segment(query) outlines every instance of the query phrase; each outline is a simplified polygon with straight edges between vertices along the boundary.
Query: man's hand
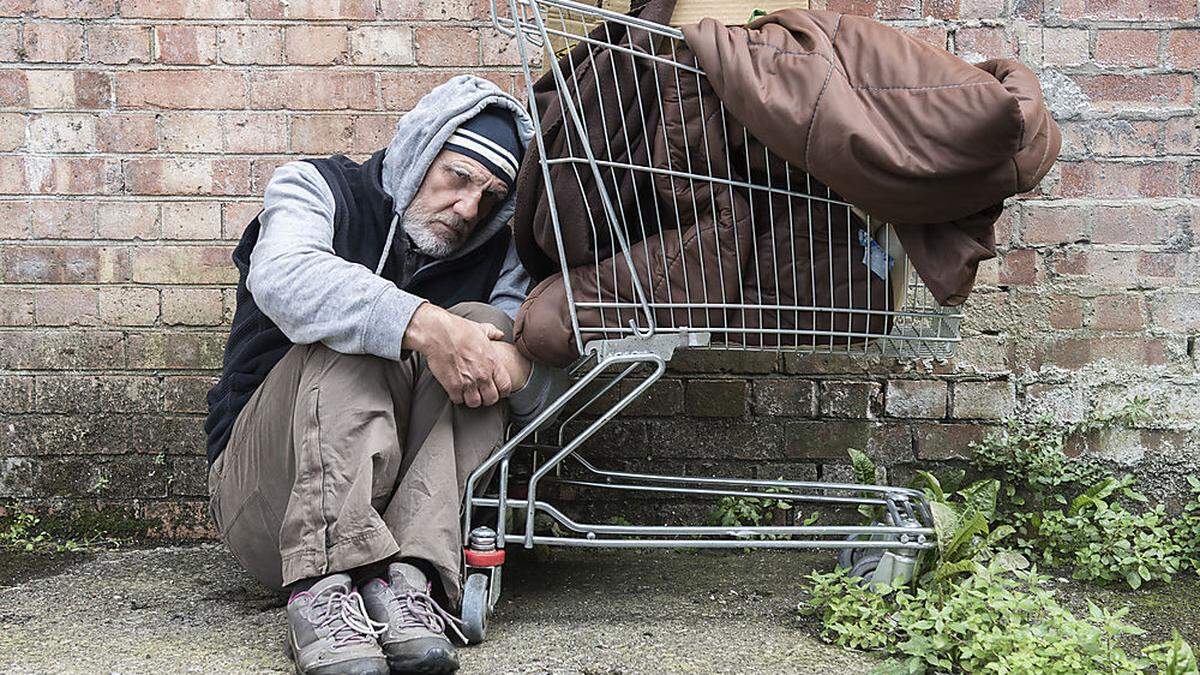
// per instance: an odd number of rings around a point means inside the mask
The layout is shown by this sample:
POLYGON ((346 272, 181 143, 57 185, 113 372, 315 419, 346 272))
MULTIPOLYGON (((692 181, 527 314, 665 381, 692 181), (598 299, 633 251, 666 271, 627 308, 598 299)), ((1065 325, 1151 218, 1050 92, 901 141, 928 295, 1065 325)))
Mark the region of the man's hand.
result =
POLYGON ((475 322, 455 315, 431 303, 423 303, 414 314, 404 334, 403 348, 417 351, 426 357, 429 369, 448 394, 452 402, 474 408, 483 405, 493 405, 512 391, 512 380, 504 353, 494 348, 505 338, 503 332, 493 325, 475 322))
POLYGON ((510 377, 512 392, 516 392, 525 386, 532 372, 532 362, 521 354, 515 345, 502 341, 492 343, 494 348, 500 355, 501 361, 508 372, 510 377))

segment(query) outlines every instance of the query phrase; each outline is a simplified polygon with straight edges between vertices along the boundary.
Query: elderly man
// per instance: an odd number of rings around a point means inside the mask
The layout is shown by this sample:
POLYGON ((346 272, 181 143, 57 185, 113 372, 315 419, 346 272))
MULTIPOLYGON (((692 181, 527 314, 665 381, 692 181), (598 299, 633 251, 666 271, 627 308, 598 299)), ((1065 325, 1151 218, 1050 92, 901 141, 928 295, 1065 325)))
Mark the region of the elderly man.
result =
POLYGON ((460 602, 461 531, 459 517, 466 477, 500 444, 509 413, 517 423, 534 417, 562 383, 562 373, 527 361, 512 345, 512 320, 530 285, 509 237, 514 178, 534 129, 521 103, 487 80, 460 75, 437 87, 401 118, 391 143, 361 165, 342 156, 291 162, 277 169, 266 189, 263 210, 248 227, 232 257, 240 272, 237 301, 221 378, 208 395, 209 513, 240 564, 264 584, 289 590, 287 649, 299 673, 451 672, 459 666, 455 649, 443 632, 458 621, 446 611, 460 602))

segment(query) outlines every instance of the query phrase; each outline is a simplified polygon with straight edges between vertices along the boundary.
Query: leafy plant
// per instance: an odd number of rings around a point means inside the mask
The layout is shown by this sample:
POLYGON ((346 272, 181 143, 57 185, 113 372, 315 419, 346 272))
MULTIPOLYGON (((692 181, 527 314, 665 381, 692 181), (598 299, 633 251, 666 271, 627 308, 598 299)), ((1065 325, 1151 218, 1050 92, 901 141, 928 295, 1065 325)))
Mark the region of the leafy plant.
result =
POLYGON ((72 539, 68 539, 60 541, 40 527, 40 519, 31 513, 17 512, 8 522, 7 528, 0 530, 0 549, 17 550, 29 552, 42 551, 55 552, 78 551, 84 547, 72 539))
MULTIPOLYGON (((792 515, 793 504, 782 498, 730 495, 721 498, 713 508, 709 516, 709 524, 727 527, 747 527, 769 525, 777 521, 778 514, 792 515)), ((763 490, 769 493, 784 493, 784 489, 768 487, 763 490)), ((772 539, 786 535, 758 534, 760 538, 772 539)), ((812 523, 815 517, 805 521, 805 525, 812 523)))

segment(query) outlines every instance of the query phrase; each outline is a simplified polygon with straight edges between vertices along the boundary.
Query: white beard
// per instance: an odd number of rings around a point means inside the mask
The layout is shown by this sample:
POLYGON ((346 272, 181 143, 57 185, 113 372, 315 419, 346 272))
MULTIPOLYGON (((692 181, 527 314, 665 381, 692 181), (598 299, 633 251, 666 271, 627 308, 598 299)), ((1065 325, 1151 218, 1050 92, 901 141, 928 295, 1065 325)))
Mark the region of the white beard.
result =
POLYGON ((466 236, 451 239, 437 233, 432 226, 433 219, 415 204, 410 204, 403 217, 402 224, 405 233, 409 236, 416 248, 426 255, 435 258, 445 258, 458 249, 466 236))

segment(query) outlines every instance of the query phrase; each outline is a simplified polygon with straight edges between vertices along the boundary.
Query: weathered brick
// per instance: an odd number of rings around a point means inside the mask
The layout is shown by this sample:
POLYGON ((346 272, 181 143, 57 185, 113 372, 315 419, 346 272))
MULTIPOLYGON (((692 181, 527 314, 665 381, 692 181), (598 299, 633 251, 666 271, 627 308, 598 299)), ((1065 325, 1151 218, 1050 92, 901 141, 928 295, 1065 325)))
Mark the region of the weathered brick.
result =
POLYGON ((120 12, 123 18, 195 19, 233 19, 246 17, 247 11, 247 0, 121 0, 120 12))
POLYGON ((211 326, 221 324, 223 319, 223 307, 220 289, 206 288, 167 288, 162 290, 162 320, 165 325, 211 326))
POLYGON ((156 70, 118 71, 116 75, 116 103, 122 108, 196 109, 225 108, 244 108, 246 101, 246 85, 243 74, 236 71, 210 70, 156 70))
POLYGON ((100 316, 104 324, 118 326, 145 326, 152 325, 158 321, 160 296, 158 289, 133 287, 102 287, 98 297, 100 316))
POLYGON ((142 202, 108 202, 98 204, 96 218, 96 232, 99 237, 106 239, 153 239, 159 237, 159 210, 156 204, 142 202))
POLYGON ((815 415, 815 400, 814 381, 795 378, 783 379, 755 379, 752 384, 752 409, 755 415, 766 416, 792 416, 811 417, 815 415))
POLYGON ((32 237, 42 239, 90 239, 96 235, 96 203, 88 201, 45 201, 37 204, 37 207, 31 210, 30 224, 32 237))
POLYGON ((89 61, 115 65, 122 65, 132 63, 147 63, 151 60, 152 30, 149 26, 127 25, 114 25, 94 24, 87 27, 86 36, 89 61))
POLYGON ((739 417, 745 414, 748 384, 741 380, 689 380, 686 386, 685 410, 688 415, 700 417, 739 417))
POLYGON ((250 0, 250 17, 258 19, 270 18, 307 19, 367 20, 376 18, 376 0, 250 0))
POLYGON ((224 333, 166 332, 129 334, 127 341, 128 364, 131 369, 215 369, 221 366, 225 343, 227 337, 224 333))
MULTIPOLYGON (((23 72, 26 88, 24 95, 29 107, 36 109, 49 108, 62 109, 94 109, 107 108, 112 105, 112 76, 107 73, 77 70, 73 71, 36 69, 23 72)), ((12 85, 0 84, 0 93, 14 86, 19 86, 19 82, 12 85)), ((13 92, 19 96, 22 92, 18 89, 13 92)))
POLYGON ((483 0, 382 0, 380 7, 380 18, 387 19, 450 20, 465 21, 486 19, 489 15, 488 3, 483 0))
MULTIPOLYGON (((35 456, 60 455, 54 461, 73 461, 72 455, 116 455, 127 451, 129 421, 118 415, 79 414, 75 415, 30 415, 12 416, 0 423, 0 456, 35 456)), ((79 492, 66 491, 58 492, 48 490, 40 496, 81 495, 92 485, 89 480, 79 492)), ((75 476, 64 476, 64 480, 74 480, 75 476)), ((95 458, 88 457, 86 463, 91 464, 95 458)))
POLYGON ((21 413, 32 412, 34 405, 34 378, 29 376, 17 376, 7 375, 0 377, 0 412, 9 413, 21 413))
POLYGON ((359 26, 349 33, 350 58, 353 63, 367 65, 410 65, 416 63, 412 29, 407 26, 387 25, 389 26, 359 26))
POLYGON ((151 151, 157 149, 156 126, 155 116, 150 114, 121 114, 105 114, 98 117, 96 123, 97 146, 101 151, 126 153, 151 151))
POLYGON ((869 442, 871 430, 870 423, 864 420, 818 420, 814 421, 790 421, 785 423, 783 432, 784 452, 789 459, 846 459, 848 448, 864 449, 869 442))
POLYGON ((41 326, 90 326, 99 324, 97 292, 95 288, 70 286, 57 286, 37 289, 34 294, 35 304, 35 316, 37 324, 41 326))
POLYGON ((941 418, 946 416, 947 408, 947 383, 939 380, 888 380, 884 411, 891 417, 941 418))
POLYGON ((122 250, 108 247, 37 245, 15 245, 4 247, 0 252, 4 262, 3 279, 8 282, 31 283, 108 283, 124 280, 128 277, 128 262, 122 250))
POLYGON ((2 70, 0 74, 0 106, 7 107, 16 107, 25 106, 31 104, 29 85, 26 72, 21 70, 2 70))
POLYGON ((819 404, 821 416, 860 418, 869 418, 874 417, 882 402, 882 389, 878 382, 852 382, 824 381, 820 384, 819 404))
POLYGON ((1071 295, 1051 294, 1048 299, 1052 309, 1049 315, 1049 322, 1052 328, 1059 330, 1067 330, 1081 328, 1083 324, 1083 301, 1077 296, 1071 295))
POLYGON ((109 331, 91 331, 44 329, 36 332, 27 331, 6 333, 0 341, 0 369, 21 370, 67 370, 108 368, 124 360, 124 341, 121 333, 109 331))
MULTIPOLYGON (((225 152, 234 153, 265 153, 286 151, 288 146, 287 117, 281 114, 267 113, 226 113, 221 116, 222 145, 225 152)), ((343 148, 342 153, 349 152, 343 148)))
POLYGON ((1177 291, 1165 291, 1149 296, 1149 310, 1154 325, 1165 330, 1177 332, 1194 332, 1200 330, 1200 294, 1177 291))
POLYGON ((1177 68, 1193 69, 1200 68, 1200 30, 1176 28, 1170 31, 1168 36, 1167 57, 1168 64, 1177 68))
POLYGON ((348 29, 343 26, 299 25, 285 28, 284 45, 284 52, 287 63, 306 65, 334 65, 346 63, 348 59, 348 29))
POLYGON ((1148 67, 1156 64, 1158 55, 1159 32, 1151 30, 1102 30, 1097 32, 1095 55, 1095 61, 1100 64, 1113 66, 1136 67, 1148 67))
POLYGON ((995 58, 1016 58, 1015 44, 1004 28, 996 27, 982 27, 976 28, 964 27, 958 29, 955 33, 956 54, 961 58, 973 62, 995 58))
POLYGON ((116 13, 117 5, 117 0, 37 0, 35 7, 35 15, 46 18, 69 19, 95 19, 112 17, 116 13))
POLYGON ((1097 19, 1189 19, 1197 16, 1195 3, 1182 0, 1062 0, 1062 16, 1068 19, 1088 18, 1097 19))
POLYGON ((218 27, 218 58, 223 63, 236 64, 273 65, 283 63, 283 30, 275 26, 235 25, 218 27))
POLYGON ((32 151, 58 153, 71 153, 94 152, 96 148, 96 119, 93 115, 70 114, 39 114, 30 116, 29 125, 29 147, 32 151))
POLYGON ((161 409, 158 378, 152 377, 106 376, 95 378, 95 409, 102 413, 115 413, 155 412, 161 409))
POLYGON ((1038 252, 1033 249, 1013 249, 1004 253, 1001 258, 999 273, 999 280, 1001 284, 1012 286, 1030 286, 1036 284, 1039 278, 1038 252))
POLYGON ((171 459, 169 486, 171 496, 185 496, 208 497, 207 483, 208 465, 205 457, 195 456, 191 457, 175 457, 171 459))
POLYGON ((735 420, 689 420, 676 418, 667 420, 654 420, 647 423, 647 436, 645 448, 654 456, 666 458, 715 458, 735 460, 759 460, 782 459, 780 440, 786 437, 777 423, 759 421, 751 424, 735 420))
POLYGON ((155 195, 188 195, 245 194, 250 188, 250 165, 248 161, 229 159, 198 159, 170 158, 156 158, 132 159, 124 162, 126 189, 132 194, 155 195))
POLYGON ((422 65, 444 66, 480 66, 479 41, 478 29, 454 26, 425 26, 414 29, 417 62, 422 65))
POLYGON ((220 239, 220 204, 216 202, 169 202, 162 205, 162 237, 168 239, 220 239))
POLYGON ((1094 109, 1101 111, 1147 109, 1158 109, 1164 107, 1190 107, 1193 99, 1193 83, 1190 76, 1171 74, 1104 74, 1080 76, 1074 78, 1094 109))
POLYGON ((1091 322, 1091 326, 1097 330, 1108 331, 1133 331, 1140 330, 1145 322, 1143 305, 1145 304, 1141 295, 1131 294, 1099 296, 1092 300, 1093 313, 1091 322))
POLYGON ((222 238, 227 240, 240 239, 242 233, 249 223, 255 218, 262 209, 262 201, 259 199, 254 201, 240 202, 223 200, 222 207, 222 238))
POLYGON ((96 377, 72 375, 43 375, 35 378, 35 411, 47 413, 64 414, 92 413, 97 412, 98 394, 98 386, 96 377))
POLYGON ((761 352, 738 350, 685 350, 677 351, 670 364, 670 369, 675 372, 684 373, 742 373, 746 374, 769 373, 776 369, 778 355, 770 352, 761 352))
POLYGON ((169 376, 164 379, 164 409, 168 412, 195 413, 206 413, 208 409, 206 401, 206 394, 216 382, 216 378, 209 376, 169 376))
POLYGON ((160 63, 173 64, 211 64, 217 61, 217 35, 215 26, 181 25, 157 26, 155 30, 155 47, 154 60, 160 63))
POLYGON ((21 201, 0 201, 0 239, 26 239, 30 237, 30 211, 28 203, 21 201))
POLYGON ((959 15, 959 0, 922 0, 921 4, 923 16, 930 17, 937 19, 956 19, 959 15))
MULTIPOLYGON (((628 405, 623 414, 633 416, 667 417, 680 415, 684 409, 684 382, 673 379, 661 379, 628 405)), ((226 321, 230 320, 234 309, 233 294, 226 292, 226 321)), ((621 384, 620 393, 625 396, 632 391, 637 383, 629 382, 621 384)), ((598 401, 596 405, 603 407, 604 403, 598 401)))
POLYGON ((0 326, 29 326, 33 324, 35 319, 34 310, 34 296, 31 290, 22 288, 0 287, 0 326))
POLYGON ((914 432, 917 460, 971 459, 973 451, 969 444, 982 442, 989 430, 989 426, 976 424, 945 424, 921 423, 914 426, 914 432))
POLYGON ((374 74, 365 72, 350 72, 301 70, 297 71, 266 71, 254 73, 251 80, 251 106, 260 109, 322 110, 350 109, 372 110, 377 108, 374 74))
POLYGON ((0 113, 0 150, 5 152, 18 150, 26 145, 28 124, 26 115, 16 113, 0 113))
POLYGON ((164 152, 179 153, 215 153, 221 151, 223 145, 221 129, 220 114, 194 112, 163 113, 159 117, 160 138, 159 145, 164 152))
POLYGON ((1020 204, 1020 212, 1022 232, 1021 237, 1024 243, 1033 245, 1070 243, 1083 240, 1089 220, 1090 208, 1072 205, 1064 207, 1056 207, 1040 202, 1025 202, 1020 204))
POLYGON ((982 382, 960 381, 953 384, 953 410, 952 417, 960 419, 1002 419, 1014 411, 1015 399, 1012 385, 1004 381, 990 381, 982 382))
POLYGON ((25 60, 31 62, 66 63, 79 62, 83 60, 83 27, 77 24, 53 22, 31 22, 24 25, 25 60))
POLYGON ((235 283, 237 279, 237 271, 230 262, 231 248, 223 246, 142 246, 134 249, 132 257, 132 279, 140 283, 175 283, 208 284, 235 283))

